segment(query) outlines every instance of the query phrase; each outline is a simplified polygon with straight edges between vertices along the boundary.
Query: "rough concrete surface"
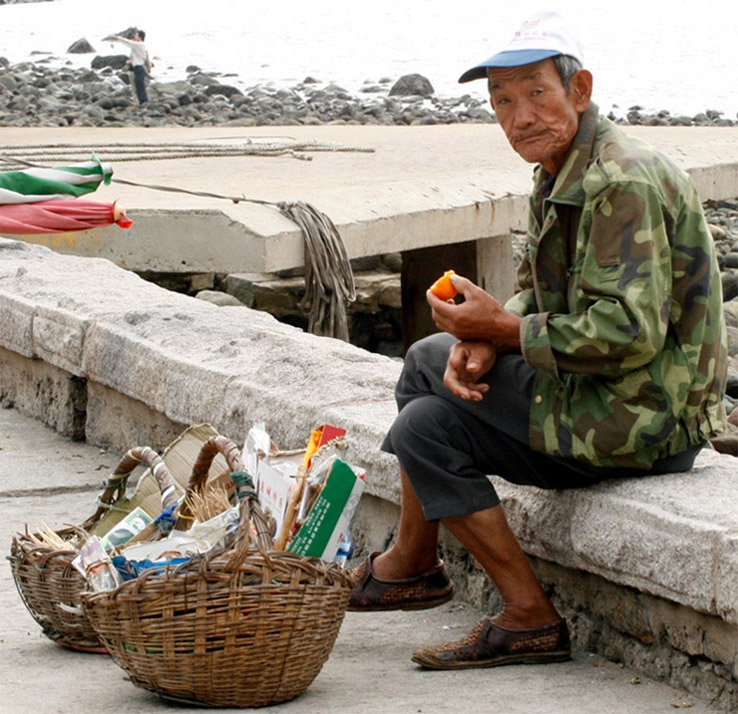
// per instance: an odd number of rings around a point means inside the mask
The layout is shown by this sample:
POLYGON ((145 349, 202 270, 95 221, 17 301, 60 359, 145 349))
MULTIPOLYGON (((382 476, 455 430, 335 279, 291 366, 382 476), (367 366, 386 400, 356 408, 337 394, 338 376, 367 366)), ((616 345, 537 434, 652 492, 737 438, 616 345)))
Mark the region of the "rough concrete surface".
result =
MULTIPOLYGON (((413 665, 409 658, 414 647, 459 638, 481 616, 479 611, 456 600, 436 610, 416 613, 348 613, 331 656, 318 677, 301 697, 277 707, 266 707, 260 711, 320 714, 374 714, 382 712, 441 714, 456 712, 510 714, 664 714, 683 707, 695 714, 708 714, 716 711, 685 693, 636 674, 601 657, 576 651, 572 662, 540 666, 517 666, 457 672, 429 672, 413 665)), ((124 672, 105 656, 82 654, 64 650, 43 637, 18 597, 7 561, 0 568, 0 697, 2 711, 10 714, 118 714, 124 712, 189 711, 193 708, 168 703, 126 681, 124 672)), ((34 527, 45 521, 52 525, 78 521, 89 514, 100 481, 118 459, 118 454, 66 439, 12 409, 0 409, 0 537, 8 549, 12 534, 27 522, 34 527)))
MULTIPOLYGON (((282 138, 375 150, 371 152, 312 152, 313 161, 299 161, 288 156, 270 157, 192 158, 164 161, 134 161, 115 164, 115 176, 124 180, 271 201, 308 201, 329 215, 341 231, 350 258, 498 236, 523 227, 532 168, 512 151, 499 125, 460 125, 412 127, 380 126, 139 128, 65 128, 63 141, 96 149, 103 161, 112 160, 103 149, 110 142, 183 142, 198 145, 242 145, 246 142, 282 138)), ((119 200, 135 223, 128 232, 115 226, 86 233, 28 237, 58 250, 105 257, 133 270, 223 272, 271 271, 304 265, 303 240, 298 227, 272 206, 172 193, 113 183, 96 191, 96 201, 119 200)), ((738 127, 625 127, 669 155, 680 167, 690 172, 703 199, 734 197, 738 164, 738 127)), ((2 128, 6 153, 12 156, 14 145, 49 145, 59 140, 58 128, 2 128)))

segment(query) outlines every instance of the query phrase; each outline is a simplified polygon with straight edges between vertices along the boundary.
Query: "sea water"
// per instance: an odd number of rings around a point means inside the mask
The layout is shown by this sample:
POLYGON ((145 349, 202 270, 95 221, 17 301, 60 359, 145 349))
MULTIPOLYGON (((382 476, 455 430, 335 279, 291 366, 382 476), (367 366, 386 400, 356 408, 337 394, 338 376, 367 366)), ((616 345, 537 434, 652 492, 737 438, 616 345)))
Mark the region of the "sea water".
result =
MULTIPOLYGON (((309 76, 324 82, 335 81, 354 95, 366 84, 417 72, 429 78, 439 96, 485 96, 484 82, 457 85, 458 76, 506 43, 521 18, 544 6, 541 2, 480 0, 374 0, 360 3, 335 0, 237 0, 124 0, 117 2, 94 0, 58 0, 47 2, 0 6, 0 54, 12 63, 45 57, 31 52, 46 52, 74 66, 89 65, 92 55, 65 55, 67 47, 84 36, 99 54, 128 53, 122 46, 101 39, 135 25, 147 31, 146 43, 154 60, 154 82, 183 79, 188 65, 235 76, 220 80, 243 88, 260 84, 289 88, 309 76)), ((712 108, 735 120, 738 109, 738 41, 738 4, 735 0, 659 3, 637 0, 598 2, 587 0, 557 0, 547 6, 559 9, 577 30, 584 46, 585 63, 595 76, 594 99, 605 113, 612 108, 622 117, 633 104, 650 111, 667 109, 673 114, 694 114, 712 108)))

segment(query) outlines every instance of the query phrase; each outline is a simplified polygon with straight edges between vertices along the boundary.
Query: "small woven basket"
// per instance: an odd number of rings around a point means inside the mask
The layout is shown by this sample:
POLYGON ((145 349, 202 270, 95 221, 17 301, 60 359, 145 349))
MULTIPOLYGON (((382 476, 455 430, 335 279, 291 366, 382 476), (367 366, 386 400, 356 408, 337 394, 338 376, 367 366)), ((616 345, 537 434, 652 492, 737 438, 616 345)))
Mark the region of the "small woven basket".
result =
MULTIPOLYGON (((77 553, 73 548, 63 549, 38 544, 39 534, 34 534, 36 539, 27 533, 16 535, 13 539, 9 558, 14 579, 20 595, 29 612, 42 628, 45 635, 58 644, 72 649, 96 653, 106 653, 82 608, 80 596, 87 588, 85 577, 71 565, 77 553)), ((54 532, 67 543, 81 532, 86 534, 96 525, 108 506, 116 502, 125 492, 128 479, 137 466, 143 463, 151 469, 159 485, 164 507, 176 502, 174 482, 162 458, 148 446, 139 446, 127 451, 108 480, 97 510, 81 527, 68 527, 54 532)))
POLYGON ((128 672, 134 684, 173 700, 224 707, 256 707, 286 701, 301 694, 319 673, 331 650, 346 611, 352 584, 350 577, 336 564, 271 549, 271 540, 248 475, 243 474, 239 451, 224 437, 212 437, 204 446, 195 469, 204 469, 217 451, 226 455, 241 501, 241 517, 236 538, 227 548, 162 572, 150 572, 111 591, 83 594, 83 604, 92 624, 115 661, 128 672))

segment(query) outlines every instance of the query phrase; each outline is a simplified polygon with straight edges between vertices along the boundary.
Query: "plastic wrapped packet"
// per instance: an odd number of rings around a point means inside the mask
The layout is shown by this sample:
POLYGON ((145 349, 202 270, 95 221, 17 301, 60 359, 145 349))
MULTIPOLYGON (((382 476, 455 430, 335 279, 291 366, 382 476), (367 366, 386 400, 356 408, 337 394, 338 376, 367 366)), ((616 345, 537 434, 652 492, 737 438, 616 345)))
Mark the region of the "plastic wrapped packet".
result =
POLYGON ((111 559, 98 536, 92 536, 81 546, 78 556, 72 561, 72 565, 83 574, 93 591, 98 592, 112 590, 121 585, 122 580, 111 559))
POLYGON ((303 523, 319 494, 326 479, 332 468, 335 461, 339 456, 336 450, 331 449, 331 453, 325 452, 325 458, 318 462, 314 462, 309 471, 305 488, 302 495, 295 522, 297 527, 303 523))
POLYGON ((128 514, 115 526, 103 536, 101 540, 103 547, 107 550, 122 546, 152 523, 154 519, 139 506, 128 514))
POLYGON ((234 506, 202 523, 194 523, 189 532, 190 536, 194 539, 199 553, 204 554, 224 544, 228 535, 234 533, 238 525, 240 512, 238 506, 234 506))
POLYGON ((122 554, 128 561, 150 561, 154 562, 166 558, 186 558, 204 554, 225 543, 227 536, 236 529, 239 517, 239 508, 235 506, 202 523, 196 523, 186 532, 174 531, 165 539, 159 541, 136 543, 122 550, 122 554))

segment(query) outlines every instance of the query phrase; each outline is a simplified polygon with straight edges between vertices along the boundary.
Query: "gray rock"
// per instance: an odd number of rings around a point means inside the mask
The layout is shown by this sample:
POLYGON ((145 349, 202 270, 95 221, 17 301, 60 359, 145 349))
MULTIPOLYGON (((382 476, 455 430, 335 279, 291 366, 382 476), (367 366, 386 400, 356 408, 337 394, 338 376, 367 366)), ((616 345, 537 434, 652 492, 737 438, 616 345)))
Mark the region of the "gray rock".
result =
POLYGON ((189 80, 192 84, 197 85, 203 86, 218 85, 220 84, 217 79, 209 75, 204 73, 198 72, 198 73, 190 77, 189 80))
POLYGON ((738 252, 731 251, 724 256, 724 266, 727 268, 738 268, 738 252))
POLYGON ((174 82, 160 83, 156 84, 157 91, 167 94, 178 94, 192 91, 192 84, 187 81, 176 81, 174 82))
POLYGON ((736 327, 726 326, 727 335, 728 339, 728 354, 733 357, 738 356, 738 328, 736 327))
POLYGON ((380 256, 364 256, 366 257, 354 258, 350 262, 353 271, 360 271, 377 270, 380 266, 380 256))
POLYGON ((106 68, 115 69, 121 69, 125 67, 128 59, 128 55, 115 55, 103 56, 97 55, 91 62, 92 69, 102 69, 106 68))
POLYGON ((383 255, 381 258, 383 266, 394 273, 400 273, 402 269, 402 258, 400 253, 396 252, 383 255))
POLYGON ((728 370, 726 384, 726 393, 733 398, 738 400, 738 371, 729 368, 728 370))
POLYGON ((738 327, 738 298, 735 298, 724 302, 723 307, 726 324, 730 326, 738 327))
POLYGON ((67 53, 74 54, 83 54, 95 52, 95 50, 86 38, 81 38, 75 42, 67 49, 67 53))
POLYGON ((12 91, 18 87, 19 81, 11 75, 7 74, 2 74, 0 77, 0 87, 7 91, 12 91))
POLYGON ((220 306, 237 306, 246 307, 242 302, 232 295, 223 292, 212 290, 201 290, 194 296, 198 299, 220 306))
POLYGON ((738 273, 731 271, 722 273, 721 278, 723 294, 723 300, 725 301, 732 300, 738 296, 738 273))
POLYGON ((205 92, 207 96, 221 95, 227 97, 242 96, 242 91, 235 87, 216 83, 207 86, 205 92))
POLYGON ((433 95, 435 90, 428 79, 419 74, 411 74, 400 77, 392 87, 389 92, 389 96, 408 96, 415 95, 423 97, 429 97, 433 95))

